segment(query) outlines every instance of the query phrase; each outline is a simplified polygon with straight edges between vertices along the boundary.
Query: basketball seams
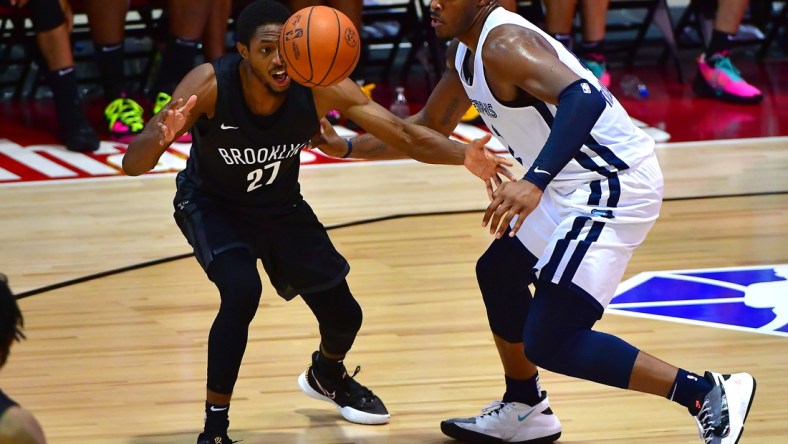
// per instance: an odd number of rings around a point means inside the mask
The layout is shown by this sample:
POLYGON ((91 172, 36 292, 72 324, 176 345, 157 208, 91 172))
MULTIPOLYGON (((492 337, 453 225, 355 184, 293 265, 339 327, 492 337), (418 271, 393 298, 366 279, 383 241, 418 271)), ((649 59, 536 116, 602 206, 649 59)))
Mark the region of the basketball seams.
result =
MULTIPOLYGON (((338 83, 338 79, 343 79, 349 75, 356 66, 360 58, 361 54, 360 48, 356 53, 353 63, 350 64, 339 76, 332 80, 329 84, 333 84, 338 83)), ((359 39, 359 46, 361 45, 360 38, 359 39)))
POLYGON ((287 20, 280 39, 280 54, 293 80, 308 87, 329 86, 336 84, 348 77, 360 60, 360 43, 355 25, 339 11, 326 6, 318 5, 303 9, 287 20), (329 15, 333 13, 333 20, 329 15))
POLYGON ((332 71, 340 50, 340 46, 342 41, 343 27, 339 16, 334 8, 329 10, 333 13, 336 21, 337 36, 335 48, 332 60, 327 69, 322 79, 317 83, 321 85, 332 85, 333 81, 326 84, 324 82, 328 76, 332 71))
POLYGON ((283 53, 287 61, 287 67, 295 74, 299 76, 302 81, 306 81, 306 77, 297 69, 295 64, 290 60, 289 53, 287 49, 287 42, 285 39, 286 34, 284 28, 280 37, 280 42, 284 40, 285 41, 284 46, 284 51, 280 51, 280 58, 283 53))
POLYGON ((316 86, 316 84, 312 81, 315 75, 312 59, 311 44, 311 17, 313 12, 315 11, 316 7, 312 7, 309 11, 305 28, 307 29, 306 36, 306 47, 307 59, 309 64, 310 72, 310 77, 307 79, 304 80, 310 84, 306 86, 316 86))

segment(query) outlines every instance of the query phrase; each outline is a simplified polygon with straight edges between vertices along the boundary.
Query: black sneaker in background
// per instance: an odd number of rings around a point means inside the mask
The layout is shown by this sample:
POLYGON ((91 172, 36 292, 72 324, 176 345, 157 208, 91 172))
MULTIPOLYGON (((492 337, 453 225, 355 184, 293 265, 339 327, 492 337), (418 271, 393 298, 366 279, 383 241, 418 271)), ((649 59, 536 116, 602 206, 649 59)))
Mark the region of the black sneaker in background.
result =
POLYGON ((298 385, 308 396, 334 404, 341 415, 347 420, 354 423, 373 425, 389 423, 390 416, 383 402, 371 391, 354 379, 360 370, 359 365, 351 376, 344 370, 340 378, 331 378, 318 372, 316 364, 319 352, 315 351, 312 356, 312 361, 305 372, 298 377, 298 385))
POLYGON ((92 152, 98 150, 100 143, 99 137, 88 121, 84 113, 81 108, 73 109, 69 116, 63 117, 59 117, 59 125, 62 138, 65 146, 69 151, 80 152, 92 152))

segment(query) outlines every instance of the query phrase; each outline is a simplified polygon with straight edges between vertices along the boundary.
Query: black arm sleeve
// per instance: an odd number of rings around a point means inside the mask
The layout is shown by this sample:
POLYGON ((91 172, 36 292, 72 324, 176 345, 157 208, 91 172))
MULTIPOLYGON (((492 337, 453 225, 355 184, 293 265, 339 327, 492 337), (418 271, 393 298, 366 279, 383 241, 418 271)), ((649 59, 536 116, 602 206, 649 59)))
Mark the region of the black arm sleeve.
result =
POLYGON ((585 79, 579 79, 565 88, 559 95, 556 114, 548 138, 533 164, 523 178, 544 190, 549 183, 571 160, 575 156, 587 139, 593 127, 606 106, 606 102, 600 92, 585 79))

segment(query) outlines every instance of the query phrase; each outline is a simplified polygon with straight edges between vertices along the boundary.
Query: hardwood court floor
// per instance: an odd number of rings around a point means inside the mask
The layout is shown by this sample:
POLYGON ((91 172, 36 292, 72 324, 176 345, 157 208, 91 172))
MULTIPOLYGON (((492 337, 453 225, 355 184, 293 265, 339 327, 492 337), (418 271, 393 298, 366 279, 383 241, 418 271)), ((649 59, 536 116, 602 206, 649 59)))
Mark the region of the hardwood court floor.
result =
MULTIPOLYGON (((363 329, 347 361, 349 369, 362 365, 358 379, 378 393, 392 412, 391 425, 361 426, 342 422, 334 409, 299 392, 295 381, 317 344, 317 329, 311 313, 299 299, 285 304, 266 287, 251 335, 232 407, 231 438, 248 443, 445 443, 437 425, 442 418, 473 415, 502 393, 502 376, 473 274, 474 262, 491 240, 479 223, 486 198, 478 183, 461 168, 395 162, 303 170, 304 194, 328 226, 400 214, 415 215, 332 229, 331 238, 351 262, 350 285, 366 312, 363 329)), ((207 333, 218 302, 215 290, 191 257, 82 282, 21 299, 29 340, 15 346, 7 367, 0 372, 0 387, 39 416, 51 443, 193 443, 201 426, 207 333)), ((708 196, 730 196, 666 201, 660 221, 632 260, 626 277, 648 270, 788 263, 788 186, 784 172, 788 164, 788 144, 784 138, 716 145, 691 145, 660 150, 668 199, 708 196)), ((171 220, 172 177, 0 188, 3 265, 15 291, 22 292, 110 269, 189 252, 171 220)), ((611 332, 668 361, 693 370, 750 371, 758 380, 758 393, 741 443, 781 444, 788 435, 787 345, 782 337, 620 316, 609 314, 598 325, 600 330, 611 332)), ((562 443, 697 443, 694 423, 683 409, 667 401, 543 372, 542 381, 565 428, 562 443)))

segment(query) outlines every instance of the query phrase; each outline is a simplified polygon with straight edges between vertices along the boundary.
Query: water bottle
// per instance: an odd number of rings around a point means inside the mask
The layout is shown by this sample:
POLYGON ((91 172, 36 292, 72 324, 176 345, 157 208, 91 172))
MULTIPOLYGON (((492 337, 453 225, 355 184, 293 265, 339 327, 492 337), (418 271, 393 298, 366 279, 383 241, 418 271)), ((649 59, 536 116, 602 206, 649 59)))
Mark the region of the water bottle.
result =
POLYGON ((395 88, 396 94, 394 101, 390 104, 389 110, 395 115, 400 118, 404 119, 410 115, 410 109, 404 93, 404 87, 400 86, 395 88))
POLYGON ((648 90, 644 82, 637 77, 629 74, 622 77, 620 85, 624 95, 631 97, 637 100, 644 100, 648 98, 649 94, 648 90))

